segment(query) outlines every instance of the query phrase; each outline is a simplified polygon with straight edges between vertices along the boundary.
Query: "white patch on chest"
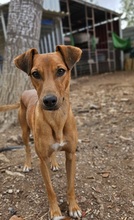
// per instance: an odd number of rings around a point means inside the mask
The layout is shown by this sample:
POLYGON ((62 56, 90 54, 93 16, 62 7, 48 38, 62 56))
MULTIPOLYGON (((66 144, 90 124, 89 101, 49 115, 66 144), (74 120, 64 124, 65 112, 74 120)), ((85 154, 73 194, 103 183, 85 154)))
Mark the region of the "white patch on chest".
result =
POLYGON ((52 146, 51 146, 54 151, 62 150, 62 147, 67 143, 65 142, 62 142, 58 143, 52 144, 52 146))

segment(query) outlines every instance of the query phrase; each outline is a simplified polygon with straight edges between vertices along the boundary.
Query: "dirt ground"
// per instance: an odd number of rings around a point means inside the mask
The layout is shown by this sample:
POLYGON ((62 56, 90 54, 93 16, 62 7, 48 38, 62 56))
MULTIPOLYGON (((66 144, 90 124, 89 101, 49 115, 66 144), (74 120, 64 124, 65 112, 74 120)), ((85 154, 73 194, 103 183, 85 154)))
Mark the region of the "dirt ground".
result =
MULTIPOLYGON (((76 193, 78 202, 83 211, 83 220, 134 220, 134 148, 133 144, 134 138, 134 72, 118 72, 116 73, 104 74, 88 77, 83 77, 76 80, 72 80, 71 91, 71 100, 74 113, 76 117, 79 136, 79 141, 77 150, 76 185, 76 193)), ((30 173, 23 173, 22 170, 24 158, 24 150, 21 141, 19 137, 21 133, 19 125, 0 134, 0 148, 21 145, 20 149, 0 153, 0 220, 9 220, 12 213, 16 213, 21 216, 26 220, 48 220, 48 202, 41 174, 39 168, 39 161, 34 151, 34 147, 32 147, 33 169, 30 173)), ((60 170, 56 172, 52 173, 52 180, 58 199, 63 214, 67 215, 66 194, 66 179, 64 165, 64 153, 60 152, 57 156, 60 166, 60 170)))

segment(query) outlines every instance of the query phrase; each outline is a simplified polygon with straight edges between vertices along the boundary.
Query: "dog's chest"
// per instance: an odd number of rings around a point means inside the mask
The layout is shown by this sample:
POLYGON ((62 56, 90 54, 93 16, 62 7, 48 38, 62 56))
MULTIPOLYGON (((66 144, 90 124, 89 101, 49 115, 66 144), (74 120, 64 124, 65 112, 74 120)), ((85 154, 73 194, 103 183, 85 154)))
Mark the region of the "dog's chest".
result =
POLYGON ((63 130, 63 126, 63 125, 59 127, 61 128, 57 127, 56 129, 53 129, 53 139, 54 141, 52 145, 51 146, 52 150, 55 151, 60 151, 64 149, 62 148, 66 145, 66 141, 64 137, 63 130))
POLYGON ((55 151, 61 151, 64 146, 65 146, 66 142, 60 141, 62 142, 57 143, 59 142, 57 142, 53 144, 52 144, 51 148, 55 151))

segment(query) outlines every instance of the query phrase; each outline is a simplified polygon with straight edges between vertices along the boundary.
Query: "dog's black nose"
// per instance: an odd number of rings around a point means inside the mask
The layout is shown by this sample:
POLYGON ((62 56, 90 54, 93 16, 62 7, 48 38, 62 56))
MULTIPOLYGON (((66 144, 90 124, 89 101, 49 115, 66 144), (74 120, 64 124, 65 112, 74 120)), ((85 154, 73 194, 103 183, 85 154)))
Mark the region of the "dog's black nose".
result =
POLYGON ((57 102, 57 97, 53 95, 48 95, 43 98, 43 102, 45 106, 45 107, 49 109, 50 108, 51 109, 55 107, 57 102))

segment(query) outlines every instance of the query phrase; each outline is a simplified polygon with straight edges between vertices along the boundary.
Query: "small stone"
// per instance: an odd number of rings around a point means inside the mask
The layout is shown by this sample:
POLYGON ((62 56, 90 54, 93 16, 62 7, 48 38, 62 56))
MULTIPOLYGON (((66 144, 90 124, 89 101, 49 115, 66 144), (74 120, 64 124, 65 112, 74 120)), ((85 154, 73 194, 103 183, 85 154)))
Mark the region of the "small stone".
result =
POLYGON ((16 189, 16 193, 19 193, 20 192, 19 188, 17 191, 16 189))
POLYGON ((90 106, 91 111, 92 110, 96 110, 100 109, 100 106, 99 106, 92 104, 90 106))
POLYGON ((13 189, 9 189, 7 192, 10 194, 12 194, 13 193, 13 189))
POLYGON ((82 195, 80 200, 82 203, 86 201, 87 199, 83 196, 82 195))
POLYGON ((124 102, 128 102, 130 100, 126 98, 123 98, 119 101, 124 102))
POLYGON ((112 185, 112 189, 113 187, 114 189, 118 187, 116 185, 112 185))
POLYGON ((61 202, 59 203, 63 203, 63 199, 58 200, 61 202))
POLYGON ((16 213, 17 212, 13 209, 15 208, 9 207, 8 210, 9 211, 11 215, 15 215, 16 213))

